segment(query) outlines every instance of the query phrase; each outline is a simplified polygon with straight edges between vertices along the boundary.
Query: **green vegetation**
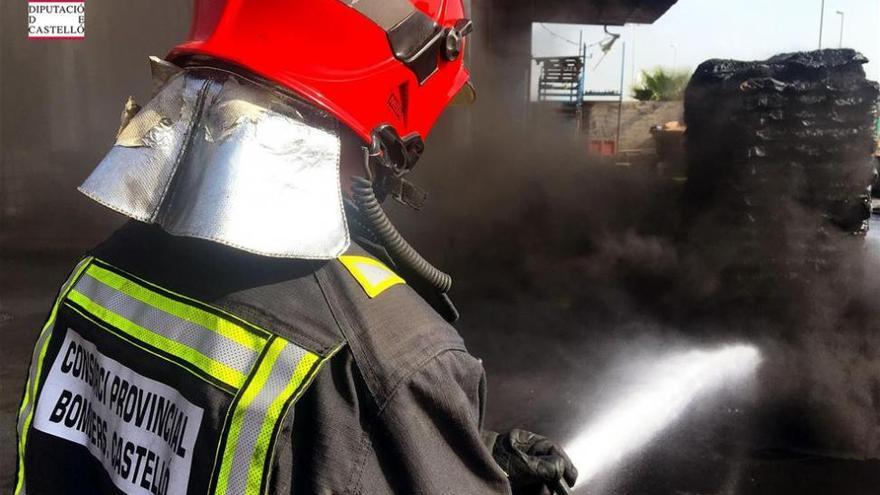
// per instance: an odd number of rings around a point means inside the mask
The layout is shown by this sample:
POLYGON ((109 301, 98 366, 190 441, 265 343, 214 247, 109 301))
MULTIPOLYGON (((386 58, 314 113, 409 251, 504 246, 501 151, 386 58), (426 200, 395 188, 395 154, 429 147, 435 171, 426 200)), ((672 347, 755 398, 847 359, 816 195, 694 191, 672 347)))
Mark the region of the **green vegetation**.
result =
POLYGON ((660 67, 647 71, 641 70, 641 82, 632 88, 632 97, 640 101, 670 101, 681 100, 692 73, 688 70, 670 70, 660 67))

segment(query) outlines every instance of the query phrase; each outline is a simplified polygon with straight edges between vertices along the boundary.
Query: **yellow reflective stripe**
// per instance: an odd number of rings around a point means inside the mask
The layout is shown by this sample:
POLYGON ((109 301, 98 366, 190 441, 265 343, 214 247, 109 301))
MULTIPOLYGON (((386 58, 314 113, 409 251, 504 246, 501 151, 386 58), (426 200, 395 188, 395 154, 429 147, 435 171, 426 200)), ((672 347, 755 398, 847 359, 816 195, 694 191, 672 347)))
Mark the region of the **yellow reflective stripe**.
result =
POLYGON ((399 276, 384 264, 379 261, 369 257, 352 255, 343 255, 338 258, 356 280, 362 287, 370 298, 374 298, 392 286, 400 284, 405 284, 405 280, 399 276))
MULTIPOLYGON (((93 259, 92 257, 86 257, 78 263, 71 274, 62 286, 58 297, 53 305, 48 318, 41 331, 41 336, 53 326, 62 301, 67 294, 72 288, 75 281, 82 273, 93 259)), ((35 395, 38 378, 31 386, 30 394, 25 394, 25 401, 22 405, 22 409, 27 405, 27 401, 31 395, 35 395)), ((44 342, 43 351, 39 356, 39 360, 37 368, 37 379, 39 376, 41 366, 39 366, 42 362, 45 352, 46 343, 44 342)))
MULTIPOLYGON (((17 495, 21 492, 24 482, 24 457, 28 431, 33 418, 33 410, 31 410, 24 419, 21 428, 21 432, 18 448, 19 461, 18 478, 14 493, 17 495)), ((37 361, 37 374, 32 386, 28 383, 27 388, 35 388, 40 378, 44 358, 48 349, 48 345, 51 339, 46 338, 40 348, 37 361)), ((52 311, 52 316, 43 330, 43 332, 51 331, 51 327, 54 323, 58 305, 57 301, 52 311)), ((25 395, 19 413, 20 416, 25 408, 32 392, 28 391, 25 395)))
MULTIPOLYGON (((21 492, 24 482, 24 459, 26 443, 29 430, 33 417, 33 410, 31 410, 24 419, 22 426, 22 432, 19 441, 18 451, 19 457, 18 479, 14 493, 17 495, 21 492)), ((37 378, 34 382, 34 384, 38 383, 43 361, 48 348, 48 344, 51 339, 46 338, 40 349, 37 364, 37 378)), ((28 396, 27 394, 21 409, 20 414, 26 406, 25 402, 28 396)), ((50 322, 54 324, 54 317, 50 322)))
POLYGON ((247 330, 240 325, 211 313, 175 300, 163 296, 113 272, 93 264, 88 270, 87 273, 104 284, 128 295, 135 299, 182 319, 209 329, 216 332, 233 341, 255 351, 261 351, 265 344, 266 339, 247 330))
MULTIPOLYGON (((156 351, 151 347, 146 345, 137 339, 115 328, 110 326, 89 313, 72 304, 69 301, 64 303, 66 309, 79 315, 98 327, 114 335, 144 352, 148 353, 158 359, 169 363, 173 365, 180 366, 178 361, 156 351)), ((188 367, 180 367, 185 371, 197 379, 201 380, 210 385, 216 386, 216 383, 208 379, 203 375, 188 367)))
MULTIPOLYGON (((189 347, 136 324, 122 316, 96 303, 83 294, 76 290, 71 290, 67 297, 99 319, 139 340, 188 362, 210 375, 235 388, 241 387, 246 379, 246 375, 189 347)), ((89 271, 90 275, 95 276, 89 271)))
POLYGON ((218 460, 221 464, 216 483, 215 495, 262 495, 271 460, 273 445, 286 412, 301 395, 321 365, 342 346, 337 346, 329 355, 323 358, 281 338, 274 338, 249 382, 241 393, 227 427, 226 442, 222 454, 218 452, 218 460))
POLYGON ((229 479, 238 442, 244 422, 244 417, 248 408, 266 383, 276 360, 278 356, 287 344, 285 340, 278 338, 273 340, 264 357, 261 361, 250 383, 244 390, 233 414, 227 438, 216 490, 216 494, 226 494, 228 487, 229 479))
POLYGON ((75 281, 92 261, 93 257, 86 257, 78 263, 71 274, 63 285, 37 340, 37 349, 35 349, 35 357, 28 382, 25 386, 25 392, 18 414, 19 427, 18 458, 18 471, 14 494, 19 495, 23 493, 25 468, 24 463, 25 448, 30 425, 33 418, 33 408, 22 418, 29 404, 36 400, 36 389, 42 373, 43 363, 50 341, 49 334, 53 328, 61 303, 67 295, 75 281), (42 345, 38 344, 42 339, 42 345))
MULTIPOLYGON (((282 409, 279 415, 279 420, 283 420, 286 415, 286 409, 290 408, 301 398, 326 362, 333 358, 339 351, 345 347, 346 343, 343 341, 338 344, 323 356, 315 356, 313 361, 310 358, 310 369, 306 369, 304 365, 297 368, 296 375, 303 377, 299 384, 299 389, 292 392, 296 395, 289 399, 286 405, 282 405, 282 409)), ((269 461, 266 465, 266 472, 271 473, 274 457, 270 451, 270 456, 269 461)), ((271 442, 274 443, 281 432, 281 428, 277 428, 271 442)))
POLYGON ((301 385, 319 359, 317 355, 309 353, 300 359, 293 376, 284 389, 273 401, 268 409, 258 437, 259 441, 252 457, 248 475, 247 494, 259 494, 263 476, 266 456, 269 454, 268 449, 272 439, 272 433, 283 412, 285 404, 301 385))

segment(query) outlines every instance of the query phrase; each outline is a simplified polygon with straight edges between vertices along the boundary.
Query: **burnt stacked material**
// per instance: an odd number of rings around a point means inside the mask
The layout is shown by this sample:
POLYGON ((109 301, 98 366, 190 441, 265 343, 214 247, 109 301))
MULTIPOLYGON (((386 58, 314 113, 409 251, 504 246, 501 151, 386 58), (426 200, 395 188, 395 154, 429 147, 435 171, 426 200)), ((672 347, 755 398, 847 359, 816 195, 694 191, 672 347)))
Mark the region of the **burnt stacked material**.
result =
POLYGON ((799 277, 807 270, 820 270, 840 254, 834 241, 841 233, 865 234, 870 216, 870 192, 873 170, 874 123, 877 117, 878 84, 867 80, 862 66, 867 60, 859 53, 846 49, 780 55, 759 63, 710 59, 697 69, 686 92, 685 110, 688 169, 686 208, 692 220, 711 214, 710 237, 723 240, 736 255, 737 276, 748 278, 759 293, 760 278, 773 288, 781 277, 799 277))

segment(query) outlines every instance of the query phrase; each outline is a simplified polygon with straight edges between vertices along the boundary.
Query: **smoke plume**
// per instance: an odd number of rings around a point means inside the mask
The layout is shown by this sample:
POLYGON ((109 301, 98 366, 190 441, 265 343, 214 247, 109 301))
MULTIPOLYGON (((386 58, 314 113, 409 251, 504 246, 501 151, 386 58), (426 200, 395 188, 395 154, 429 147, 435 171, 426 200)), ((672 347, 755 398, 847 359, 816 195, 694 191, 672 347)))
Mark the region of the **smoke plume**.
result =
POLYGON ((417 216, 405 211, 394 212, 402 231, 432 260, 455 276, 453 296, 463 315, 459 326, 474 354, 485 355, 490 385, 489 424, 497 427, 521 424, 568 436, 615 394, 601 385, 619 364, 638 360, 647 349, 675 349, 715 343, 748 342, 762 350, 763 360, 756 393, 739 404, 749 411, 748 429, 737 429, 751 448, 804 450, 859 457, 880 457, 880 322, 875 296, 880 288, 876 239, 852 236, 834 228, 820 212, 794 201, 779 200, 777 214, 782 220, 753 255, 782 261, 782 275, 741 271, 742 238, 723 223, 724 207, 707 205, 697 216, 682 214, 688 207, 681 185, 645 167, 623 167, 585 155, 583 138, 574 138, 573 122, 554 114, 536 119, 540 126, 511 122, 498 105, 477 103, 471 110, 454 110, 446 119, 471 121, 467 140, 450 135, 433 136, 413 178, 433 194, 426 209, 417 216), (793 270, 816 261, 816 233, 833 262, 813 271, 793 270), (806 232, 812 240, 809 251, 800 247, 806 232), (528 402, 527 414, 516 402, 528 402))

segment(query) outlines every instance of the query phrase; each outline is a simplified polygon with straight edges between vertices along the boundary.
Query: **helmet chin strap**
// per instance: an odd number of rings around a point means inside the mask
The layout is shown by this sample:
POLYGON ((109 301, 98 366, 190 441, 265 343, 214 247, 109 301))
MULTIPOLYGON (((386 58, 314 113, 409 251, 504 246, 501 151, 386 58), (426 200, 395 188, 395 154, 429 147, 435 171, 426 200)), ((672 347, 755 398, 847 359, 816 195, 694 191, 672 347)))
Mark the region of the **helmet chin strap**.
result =
POLYGON ((374 232, 393 260, 404 269, 420 277, 443 294, 447 293, 452 285, 451 277, 435 267, 421 256, 402 236, 394 226, 381 207, 379 195, 383 198, 389 194, 400 202, 419 210, 424 203, 426 193, 406 180, 402 177, 411 170, 414 162, 395 162, 394 157, 407 159, 416 158, 409 154, 403 142, 398 138, 398 143, 382 142, 383 137, 378 133, 374 133, 374 139, 370 147, 364 147, 364 177, 352 177, 352 199, 357 206, 369 228, 374 232), (394 149, 399 144, 400 148, 394 149))
POLYGON ((404 178, 414 167, 424 148, 421 138, 416 135, 404 139, 399 136, 394 128, 388 125, 383 125, 373 131, 371 144, 365 150, 365 158, 364 162, 365 176, 372 181, 380 201, 384 201, 386 196, 390 196, 400 203, 416 210, 420 210, 424 205, 428 194, 422 189, 404 178))

